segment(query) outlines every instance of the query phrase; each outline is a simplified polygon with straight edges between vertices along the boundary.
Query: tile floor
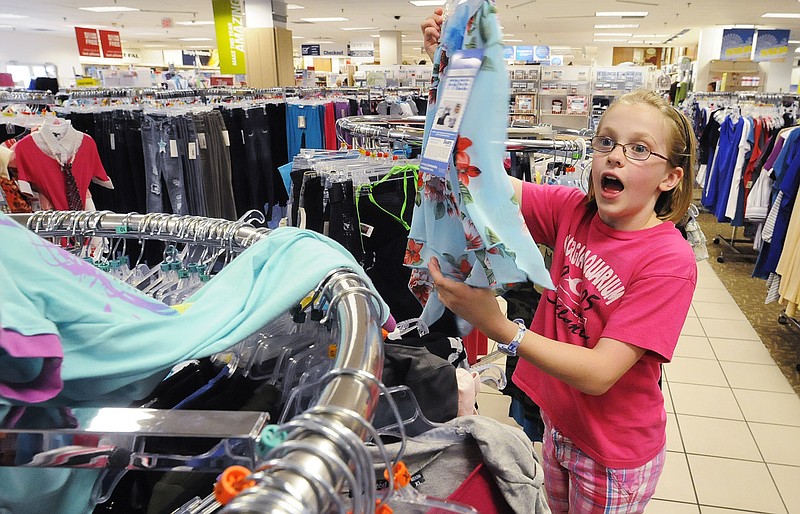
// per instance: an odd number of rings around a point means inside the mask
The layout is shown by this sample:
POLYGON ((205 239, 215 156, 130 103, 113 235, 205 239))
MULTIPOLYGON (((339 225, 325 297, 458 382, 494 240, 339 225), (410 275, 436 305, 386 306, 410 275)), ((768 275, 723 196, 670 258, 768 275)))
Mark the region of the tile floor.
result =
MULTIPOLYGON (((771 358, 769 353, 709 264, 704 261, 699 263, 699 279, 694 299, 672 362, 665 366, 664 394, 668 421, 666 466, 653 501, 648 505, 648 514, 700 514, 751 513, 800 514, 800 400, 771 358)), ((517 426, 508 416, 508 398, 487 387, 480 393, 478 402, 481 413, 511 425, 517 426)))

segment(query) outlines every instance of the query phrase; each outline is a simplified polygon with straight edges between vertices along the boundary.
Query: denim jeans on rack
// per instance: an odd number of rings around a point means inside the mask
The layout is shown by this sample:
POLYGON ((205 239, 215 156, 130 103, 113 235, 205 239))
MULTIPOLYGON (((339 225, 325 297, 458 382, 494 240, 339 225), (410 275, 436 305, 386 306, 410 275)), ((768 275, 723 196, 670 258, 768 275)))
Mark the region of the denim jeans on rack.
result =
POLYGON ((165 187, 170 206, 173 214, 188 214, 188 209, 180 155, 176 150, 178 134, 175 124, 167 116, 145 114, 142 119, 141 132, 147 189, 146 196, 146 204, 147 212, 164 212, 168 208, 163 193, 165 187))
POLYGON ((224 143, 222 132, 225 128, 222 115, 219 111, 194 113, 193 118, 198 137, 199 155, 202 162, 204 185, 208 209, 208 213, 210 217, 236 220, 236 213, 231 180, 231 169, 230 156, 224 143))
POLYGON ((202 164, 198 151, 198 140, 193 118, 190 114, 183 114, 173 118, 177 129, 178 149, 183 170, 185 189, 187 196, 189 214, 200 216, 208 216, 202 164))
MULTIPOLYGON (((264 212, 265 204, 274 205, 275 197, 273 182, 273 175, 278 173, 271 156, 270 132, 263 106, 244 109, 243 130, 247 179, 249 183, 249 199, 247 209, 254 209, 264 212)), ((268 212, 267 218, 271 218, 271 212, 268 212)))
POLYGON ((114 211, 122 213, 141 212, 140 207, 144 202, 144 182, 141 143, 141 138, 137 132, 132 142, 130 137, 129 124, 130 112, 121 110, 112 112, 111 123, 111 129, 108 136, 110 143, 109 147, 113 171, 114 193, 114 211), (131 159, 131 146, 138 147, 139 156, 137 160, 131 159))
POLYGON ((244 116, 244 111, 240 108, 222 108, 221 112, 222 114, 227 134, 226 141, 227 142, 231 165, 232 186, 235 203, 237 218, 242 216, 248 210, 249 200, 248 183, 246 169, 246 163, 244 145, 244 140, 242 134, 242 124, 244 116))

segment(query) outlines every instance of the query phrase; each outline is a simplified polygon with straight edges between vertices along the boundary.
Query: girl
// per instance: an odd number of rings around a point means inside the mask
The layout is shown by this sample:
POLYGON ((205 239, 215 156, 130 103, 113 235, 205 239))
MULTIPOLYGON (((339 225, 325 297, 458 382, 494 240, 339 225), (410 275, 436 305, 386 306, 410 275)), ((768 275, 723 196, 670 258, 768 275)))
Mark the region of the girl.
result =
MULTIPOLYGON (((543 455, 547 499, 555 513, 642 513, 654 492, 665 462, 666 420, 663 396, 659 386, 661 363, 670 362, 697 283, 694 253, 674 225, 686 212, 691 200, 696 147, 686 118, 654 92, 641 90, 626 94, 614 102, 604 114, 592 142, 593 154, 588 194, 567 186, 539 185, 512 180, 525 222, 535 240, 553 248, 551 275, 556 290, 545 290, 529 330, 503 316, 491 291, 472 287, 443 276, 434 257, 429 267, 441 302, 499 344, 499 348, 521 357, 512 380, 541 407, 545 428, 543 455)), ((427 45, 438 37, 437 20, 432 17, 423 25, 427 45)))

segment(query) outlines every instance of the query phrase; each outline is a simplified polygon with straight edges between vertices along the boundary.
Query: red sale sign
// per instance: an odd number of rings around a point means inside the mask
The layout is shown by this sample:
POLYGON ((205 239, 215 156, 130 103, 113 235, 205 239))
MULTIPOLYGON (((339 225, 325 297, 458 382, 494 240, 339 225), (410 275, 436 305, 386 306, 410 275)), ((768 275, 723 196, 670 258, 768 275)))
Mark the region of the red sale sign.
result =
POLYGON ((100 30, 99 33, 103 54, 105 58, 122 58, 123 56, 120 33, 116 31, 100 30))
POLYGON ((79 55, 89 57, 101 57, 99 40, 97 32, 95 29, 91 29, 79 27, 75 27, 77 42, 79 50, 79 55))

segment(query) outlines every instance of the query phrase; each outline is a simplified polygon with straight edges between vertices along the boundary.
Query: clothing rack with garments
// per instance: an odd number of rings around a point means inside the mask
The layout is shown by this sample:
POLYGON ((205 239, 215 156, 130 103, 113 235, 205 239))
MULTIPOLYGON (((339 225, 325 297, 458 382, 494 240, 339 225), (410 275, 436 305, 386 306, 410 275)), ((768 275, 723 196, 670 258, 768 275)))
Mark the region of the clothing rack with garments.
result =
MULTIPOLYGON (((399 512, 400 506, 473 513, 475 508, 426 496, 425 489, 451 478, 483 486, 483 504, 499 501, 491 493, 494 472, 507 491, 495 489, 503 499, 496 511, 546 512, 540 492, 542 472, 532 457, 531 445, 495 421, 470 416, 451 426, 427 422, 407 388, 387 388, 380 383, 383 348, 380 324, 386 313, 363 277, 352 271, 333 268, 318 283, 311 301, 311 318, 333 328, 332 371, 293 391, 283 415, 268 420, 263 413, 205 411, 189 412, 123 408, 62 408, 60 402, 47 402, 54 408, 44 411, 32 407, 4 409, 0 441, 0 467, 3 482, 20 485, 0 492, 0 506, 22 513, 49 510, 65 513, 84 512, 79 503, 87 498, 101 499, 120 487, 123 470, 181 469, 180 476, 194 478, 190 468, 213 472, 212 477, 230 463, 247 466, 226 469, 215 489, 220 493, 185 501, 176 512, 214 512, 227 503, 225 512, 375 512, 385 502, 399 512), (483 454, 482 474, 469 473, 476 463, 435 458, 443 466, 469 472, 433 473, 431 453, 460 445, 474 449, 490 446, 493 451, 483 454), (407 482, 399 462, 402 457, 414 472, 417 465, 426 469, 428 485, 414 489, 393 486, 394 481, 407 482), (214 450, 202 455, 188 455, 172 445, 196 439, 219 441, 214 450), (386 489, 376 490, 375 479, 388 469, 386 489), (382 442, 378 431, 401 441, 392 446, 382 442), (428 443, 415 443, 409 436, 425 432, 428 443), (62 489, 74 490, 68 502, 57 494, 62 489), (38 472, 55 472, 38 479, 32 479, 38 472), (243 491, 236 485, 242 480, 249 486, 243 491), (375 445, 368 449, 363 440, 370 439, 375 445), (160 450, 146 446, 153 441, 160 450), (528 477, 521 485, 518 476, 528 477), (49 468, 84 468, 79 470, 49 468)), ((247 269, 256 247, 285 236, 287 228, 272 232, 222 220, 220 230, 210 231, 207 224, 218 221, 192 217, 73 212, 53 212, 14 217, 44 237, 74 237, 78 234, 115 237, 164 237, 189 244, 210 243, 243 251, 229 266, 244 258, 247 269)), ((0 229, 36 236, 18 226, 11 229, 0 216, 0 229)), ((183 315, 187 316, 203 302, 198 297, 183 315)), ((302 253, 312 253, 316 261, 324 256, 308 247, 302 253)), ((136 505, 125 503, 121 512, 133 512, 136 505)), ((280 251, 277 258, 292 260, 291 253, 280 251)), ((288 313, 295 318, 303 313, 303 308, 288 313)), ((241 349, 247 340, 230 348, 241 349)))
MULTIPOLYGON (((364 435, 355 419, 370 419, 377 404, 382 361, 380 322, 381 309, 363 279, 348 270, 329 274, 319 292, 319 304, 327 306, 325 320, 337 326, 336 354, 332 373, 319 392, 319 400, 309 416, 339 434, 350 432, 360 440, 364 435)), ((72 236, 87 230, 97 236, 150 237, 189 243, 206 242, 241 251, 268 237, 269 232, 239 223, 222 221, 221 227, 211 232, 203 228, 209 220, 192 217, 161 217, 161 223, 154 223, 154 215, 120 215, 108 213, 62 212, 50 212, 14 216, 15 221, 25 224, 40 235, 49 237, 72 236)), ((317 485, 303 471, 315 470, 312 475, 335 485, 340 481, 326 465, 325 452, 342 455, 341 441, 326 442, 325 435, 305 433, 292 438, 294 446, 288 444, 280 465, 275 462, 274 471, 266 471, 261 481, 261 494, 268 495, 270 488, 277 484, 302 493, 308 505, 317 505, 320 512, 324 510, 322 502, 313 498, 317 485), (308 445, 314 445, 319 451, 309 451, 308 445)), ((226 433, 253 440, 260 432, 262 418, 234 413, 228 419, 227 433, 219 423, 213 428, 203 422, 193 427, 176 425, 178 416, 173 417, 165 436, 172 430, 186 436, 187 432, 211 436, 226 433), (239 429, 249 424, 250 430, 239 429)), ((105 425, 114 427, 109 432, 136 434, 139 430, 127 428, 132 420, 150 417, 144 411, 133 410, 126 416, 123 410, 113 410, 105 425)), ((108 467, 108 463, 97 462, 93 465, 84 462, 87 467, 108 467)), ((25 433, 26 429, 11 429, 8 433, 25 433)), ((217 419, 225 420, 226 413, 217 413, 217 419)), ((52 460, 43 458, 44 465, 53 465, 52 460)), ((93 433, 104 433, 104 429, 95 427, 93 433)), ((170 412, 158 414, 170 420, 170 412)), ((137 461, 131 454, 130 466, 137 461)), ((28 464, 36 465, 35 457, 28 464)), ((147 461, 139 463, 147 467, 147 461)))
POLYGON ((797 102, 796 95, 761 93, 738 93, 734 94, 716 93, 695 93, 683 104, 683 111, 691 118, 700 143, 699 160, 701 165, 696 180, 703 190, 701 204, 715 215, 720 222, 730 222, 732 229, 731 238, 720 235, 714 238, 714 244, 725 244, 728 250, 717 258, 720 263, 727 259, 754 260, 756 255, 741 251, 741 244, 758 245, 758 228, 765 218, 765 206, 753 203, 762 197, 751 193, 759 177, 781 127, 794 125, 797 102), (737 238, 737 229, 743 227, 750 235, 737 238))
POLYGON ((55 102, 54 94, 49 91, 36 91, 16 89, 4 89, 0 88, 0 106, 12 104, 20 104, 44 106, 52 106, 55 102))

